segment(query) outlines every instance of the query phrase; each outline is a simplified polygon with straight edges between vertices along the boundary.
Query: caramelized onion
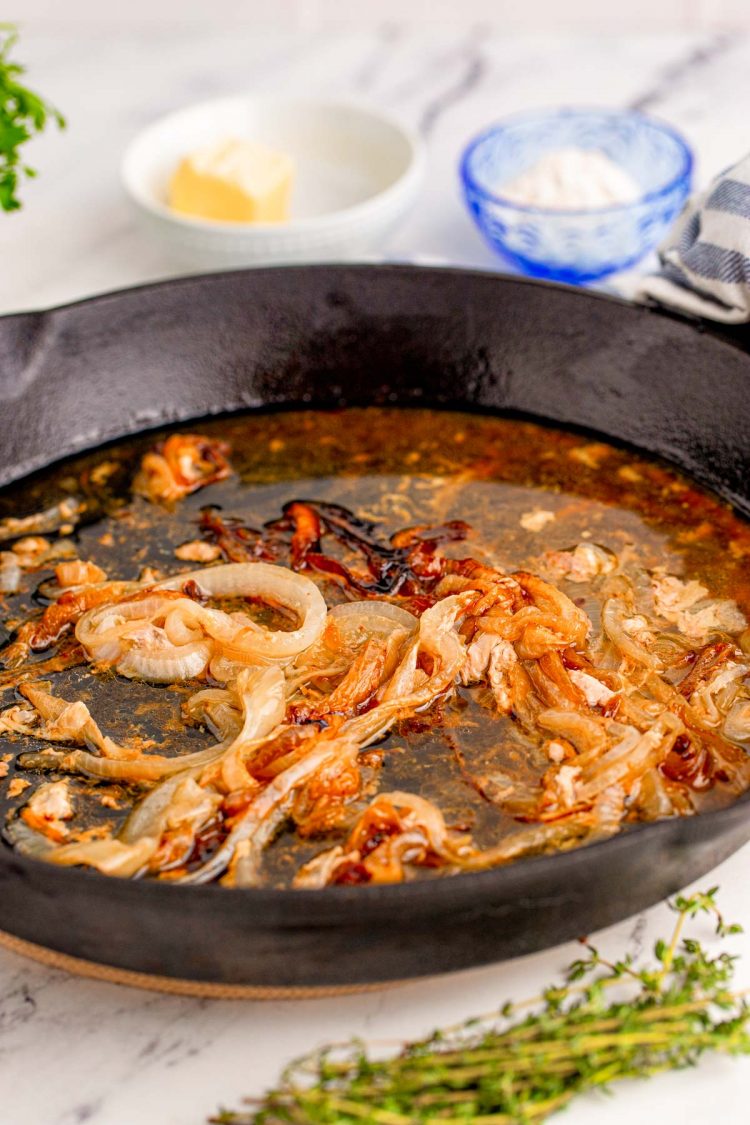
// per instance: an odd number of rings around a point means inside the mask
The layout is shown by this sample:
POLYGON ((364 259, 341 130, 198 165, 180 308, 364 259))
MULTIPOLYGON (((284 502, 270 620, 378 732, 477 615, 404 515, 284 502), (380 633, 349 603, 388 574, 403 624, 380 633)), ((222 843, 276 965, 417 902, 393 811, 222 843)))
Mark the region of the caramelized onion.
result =
POLYGON ((264 850, 290 821, 302 836, 350 827, 345 841, 321 853, 298 874, 295 886, 399 881, 424 865, 476 871, 518 858, 611 835, 637 813, 648 818, 692 811, 690 791, 726 780, 750 747, 749 660, 729 637, 699 649, 688 633, 737 624, 728 601, 706 601, 704 588, 665 578, 656 590, 646 572, 614 573, 616 558, 588 544, 565 556, 566 575, 596 582, 602 604, 602 636, 592 643, 593 622, 579 605, 550 582, 524 570, 511 575, 473 559, 444 559, 435 540, 413 529, 380 544, 371 526, 338 506, 305 500, 254 535, 268 548, 292 532, 291 557, 299 569, 348 572, 343 563, 319 554, 328 535, 364 557, 373 581, 346 584, 364 598, 328 609, 317 585, 293 569, 249 559, 257 543, 237 561, 163 579, 153 573, 136 583, 96 581, 102 574, 80 561, 57 568, 60 582, 76 581, 44 613, 21 626, 9 650, 11 661, 54 642, 72 625, 88 660, 153 683, 182 683, 204 676, 222 683, 197 692, 183 707, 187 717, 211 730, 217 744, 174 757, 144 752, 143 745, 119 746, 101 731, 84 703, 56 699, 43 683, 24 689, 30 706, 17 705, 0 715, 0 727, 54 745, 20 759, 20 765, 139 785, 147 790, 117 836, 62 844, 48 838, 31 800, 11 822, 6 834, 19 849, 59 865, 84 865, 119 876, 160 875, 191 885, 220 878, 229 887, 261 884, 264 850), (451 700, 458 707, 482 706, 510 716, 533 747, 528 754, 529 773, 491 761, 472 784, 511 815, 530 823, 484 851, 447 827, 441 809, 415 794, 392 792, 370 799, 375 770, 364 751, 398 723, 451 700), (247 601, 261 602, 289 619, 290 629, 271 629, 255 621, 247 601), (374 594, 392 595, 399 588, 421 616, 374 594), (364 795, 370 803, 354 820, 350 803, 364 795), (459 683, 470 689, 473 699, 455 698, 459 683), (654 620, 654 599, 663 617, 660 626, 654 620))
POLYGON ((0 594, 5 593, 16 593, 20 588, 22 572, 17 555, 12 552, 0 552, 0 594))
POLYGON ((200 675, 211 661, 213 674, 226 680, 233 678, 234 666, 289 661, 317 640, 325 624, 327 608, 318 588, 305 577, 268 563, 228 564, 168 579, 128 600, 93 608, 83 615, 76 626, 76 636, 91 660, 114 664, 122 675, 158 682, 178 682, 200 675), (297 628, 289 631, 263 629, 244 613, 230 614, 200 605, 183 592, 195 587, 215 598, 238 596, 260 598, 272 604, 278 604, 296 614, 300 622, 297 628))
POLYGON ((153 837, 142 836, 130 845, 111 838, 66 844, 52 850, 44 857, 50 862, 63 866, 90 866, 107 875, 126 878, 135 876, 146 864, 156 850, 157 842, 153 837))
POLYGON ((735 703, 724 720, 722 730, 723 736, 731 742, 750 748, 750 699, 744 699, 735 703))
MULTIPOLYGON (((229 563, 174 577, 158 584, 157 590, 182 590, 187 583, 193 582, 209 596, 217 598, 236 596, 258 598, 273 604, 278 604, 296 613, 300 621, 298 628, 290 631, 260 630, 247 618, 248 631, 243 638, 243 650, 256 656, 260 662, 291 659, 316 641, 322 631, 326 620, 327 608, 322 595, 314 583, 302 575, 272 564, 259 562, 255 563, 229 563)), ((217 635, 207 628, 210 635, 217 635)))
POLYGON ((136 678, 155 683, 174 683, 192 679, 200 675, 208 664, 211 654, 211 647, 207 642, 200 641, 176 646, 162 643, 133 647, 118 662, 117 669, 120 674, 129 678, 136 678))
POLYGON ((625 624, 634 616, 627 613, 625 604, 622 598, 612 597, 605 602, 602 609, 602 625, 607 635, 622 656, 637 664, 653 669, 659 666, 657 658, 635 639, 633 635, 627 631, 625 624))
POLYGON ((366 600, 344 603, 333 607, 329 614, 329 620, 335 623, 342 636, 342 640, 347 647, 360 642, 363 637, 376 636, 387 636, 396 629, 402 629, 411 635, 417 628, 419 619, 401 607, 385 601, 366 600))

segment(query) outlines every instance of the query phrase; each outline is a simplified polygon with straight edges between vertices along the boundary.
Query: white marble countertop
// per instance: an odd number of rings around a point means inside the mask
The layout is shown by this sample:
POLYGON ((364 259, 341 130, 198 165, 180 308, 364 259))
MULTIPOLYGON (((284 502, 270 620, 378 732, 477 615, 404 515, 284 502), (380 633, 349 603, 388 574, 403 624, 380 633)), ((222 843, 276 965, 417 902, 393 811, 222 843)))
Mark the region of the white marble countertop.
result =
MULTIPOLYGON (((194 100, 250 89, 366 97, 419 126, 428 143, 430 165, 423 202, 380 250, 389 257, 434 259, 490 269, 499 268, 461 208, 456 185, 456 157, 467 136, 492 118, 520 109, 567 102, 639 106, 667 118, 684 131, 697 150, 701 180, 737 158, 748 145, 747 107, 750 102, 750 42, 736 35, 707 39, 685 36, 553 39, 508 37, 499 28, 435 29, 412 34, 392 25, 378 33, 261 35, 246 27, 193 26, 186 30, 77 28, 75 33, 28 31, 22 48, 36 84, 65 110, 71 123, 66 135, 44 137, 30 152, 43 174, 25 187, 26 209, 2 220, 1 312, 52 304, 172 274, 171 262, 139 232, 119 185, 119 158, 130 136, 156 116, 194 100)), ((419 1034, 490 1007, 507 997, 532 995, 576 954, 572 945, 501 965, 367 995, 297 1004, 192 1001, 83 981, 0 952, 0 1121, 21 1125, 200 1125, 209 1113, 271 1083, 287 1060, 316 1044, 353 1035, 387 1038, 419 1034)), ((586 1098, 565 1114, 571 1125, 622 1125, 638 1118, 668 1125, 702 1125, 712 1118, 738 1114, 750 1088, 750 1061, 711 1060, 697 1070, 621 1087, 614 1099, 586 1098)), ((750 926, 749 847, 701 883, 720 883, 725 914, 750 926)), ((599 936, 597 942, 613 952, 638 951, 670 923, 662 905, 599 936)), ((735 949, 745 954, 745 983, 750 983, 750 937, 735 939, 735 949)))

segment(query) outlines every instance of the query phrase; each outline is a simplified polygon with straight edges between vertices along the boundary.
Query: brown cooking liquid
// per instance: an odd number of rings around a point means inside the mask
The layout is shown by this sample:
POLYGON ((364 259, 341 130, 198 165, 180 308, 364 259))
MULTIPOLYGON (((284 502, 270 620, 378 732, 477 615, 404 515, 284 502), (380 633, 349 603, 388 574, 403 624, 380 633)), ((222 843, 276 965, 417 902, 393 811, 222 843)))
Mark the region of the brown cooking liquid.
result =
MULTIPOLYGON (((130 496, 129 486, 143 453, 163 434, 129 441, 77 458, 0 494, 0 517, 27 515, 80 490, 81 479, 102 504, 102 517, 76 531, 80 556, 103 566, 110 578, 134 579, 142 566, 155 566, 170 574, 197 568, 195 563, 181 563, 173 556, 176 545, 197 538, 201 509, 210 504, 254 529, 279 516, 283 505, 294 499, 334 502, 379 525, 384 538, 409 525, 465 521, 472 529, 466 541, 446 545, 447 555, 470 556, 509 569, 539 570, 542 552, 590 540, 645 568, 660 566, 681 577, 698 578, 713 595, 735 599, 747 616, 750 612, 750 527, 725 504, 667 466, 597 440, 523 421, 448 412, 372 408, 334 412, 314 411, 243 415, 180 427, 230 442, 234 474, 167 509, 130 496), (540 531, 525 530, 521 518, 538 509, 555 515, 540 531), (106 460, 113 470, 99 488, 91 471, 106 460)), ((404 722, 375 747, 382 764, 368 773, 370 792, 404 789, 426 796, 444 811, 448 826, 470 830, 479 846, 489 845, 518 824, 483 798, 467 777, 498 775, 537 781, 550 762, 510 718, 497 716, 480 688, 460 689, 454 701, 404 722)), ((83 698, 104 731, 119 741, 139 735, 161 753, 186 753, 212 743, 211 735, 182 723, 179 704, 196 689, 195 683, 164 688, 77 668, 56 674, 53 690, 66 699, 83 698)), ((92 826, 117 823, 126 815, 136 791, 70 778, 70 788, 92 826), (98 799, 104 789, 118 799, 103 808, 98 799)), ((290 831, 281 835, 267 852, 266 867, 269 883, 287 884, 301 863, 331 844, 332 838, 301 841, 290 831)), ((709 786, 691 788, 691 801, 701 810, 732 801, 738 787, 718 777, 709 786)), ((24 618, 36 603, 29 594, 0 600, 0 621, 24 618)), ((562 582, 562 588, 598 622, 598 607, 587 585, 562 582)), ((24 803, 32 789, 10 801, 6 782, 0 782, 0 808, 4 813, 24 803)), ((0 753, 34 750, 33 741, 7 739, 0 753)), ((48 781, 56 776, 13 769, 7 775, 48 781)), ((679 754, 668 763, 673 778, 680 779, 679 754)), ((0 696, 3 707, 14 701, 11 691, 0 696)), ((340 600, 329 582, 323 592, 340 600)))

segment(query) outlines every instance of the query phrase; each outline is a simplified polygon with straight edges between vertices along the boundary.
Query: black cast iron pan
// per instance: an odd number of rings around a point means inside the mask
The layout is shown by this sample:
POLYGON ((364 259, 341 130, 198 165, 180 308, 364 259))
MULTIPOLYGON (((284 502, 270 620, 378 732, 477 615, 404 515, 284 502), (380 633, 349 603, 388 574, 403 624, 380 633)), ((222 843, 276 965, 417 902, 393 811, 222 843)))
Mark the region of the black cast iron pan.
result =
MULTIPOLYGON (((738 338, 712 333, 665 316, 581 291, 463 271, 364 266, 282 268, 181 280, 100 297, 61 309, 0 319, 1 484, 62 457, 156 425, 249 407, 389 404, 518 411, 628 442, 680 466, 750 515, 750 359, 738 338)), ((27 860, 0 845, 0 930, 67 954, 129 970, 200 981, 271 986, 349 985, 447 971, 528 952, 596 929, 647 906, 708 871, 750 838, 750 798, 720 812, 646 825, 606 842, 484 873, 385 887, 338 887, 312 892, 173 886, 113 879, 27 860)))

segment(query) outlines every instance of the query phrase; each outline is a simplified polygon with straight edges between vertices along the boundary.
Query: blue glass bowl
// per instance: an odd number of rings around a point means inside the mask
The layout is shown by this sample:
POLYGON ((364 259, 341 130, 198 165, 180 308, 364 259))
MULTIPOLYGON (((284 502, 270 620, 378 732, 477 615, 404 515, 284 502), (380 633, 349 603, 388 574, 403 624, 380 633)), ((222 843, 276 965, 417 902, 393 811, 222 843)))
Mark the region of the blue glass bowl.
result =
POLYGON ((461 158, 460 169, 463 191, 471 215, 488 244, 523 273, 580 285, 630 267, 655 248, 681 210, 690 191, 693 165, 692 153, 686 141, 667 125, 634 111, 565 109, 527 113, 509 118, 483 131, 470 142, 461 158), (628 172, 643 190, 635 202, 593 209, 565 211, 523 206, 502 198, 502 186, 533 165, 549 151, 572 147, 599 150, 628 172))

